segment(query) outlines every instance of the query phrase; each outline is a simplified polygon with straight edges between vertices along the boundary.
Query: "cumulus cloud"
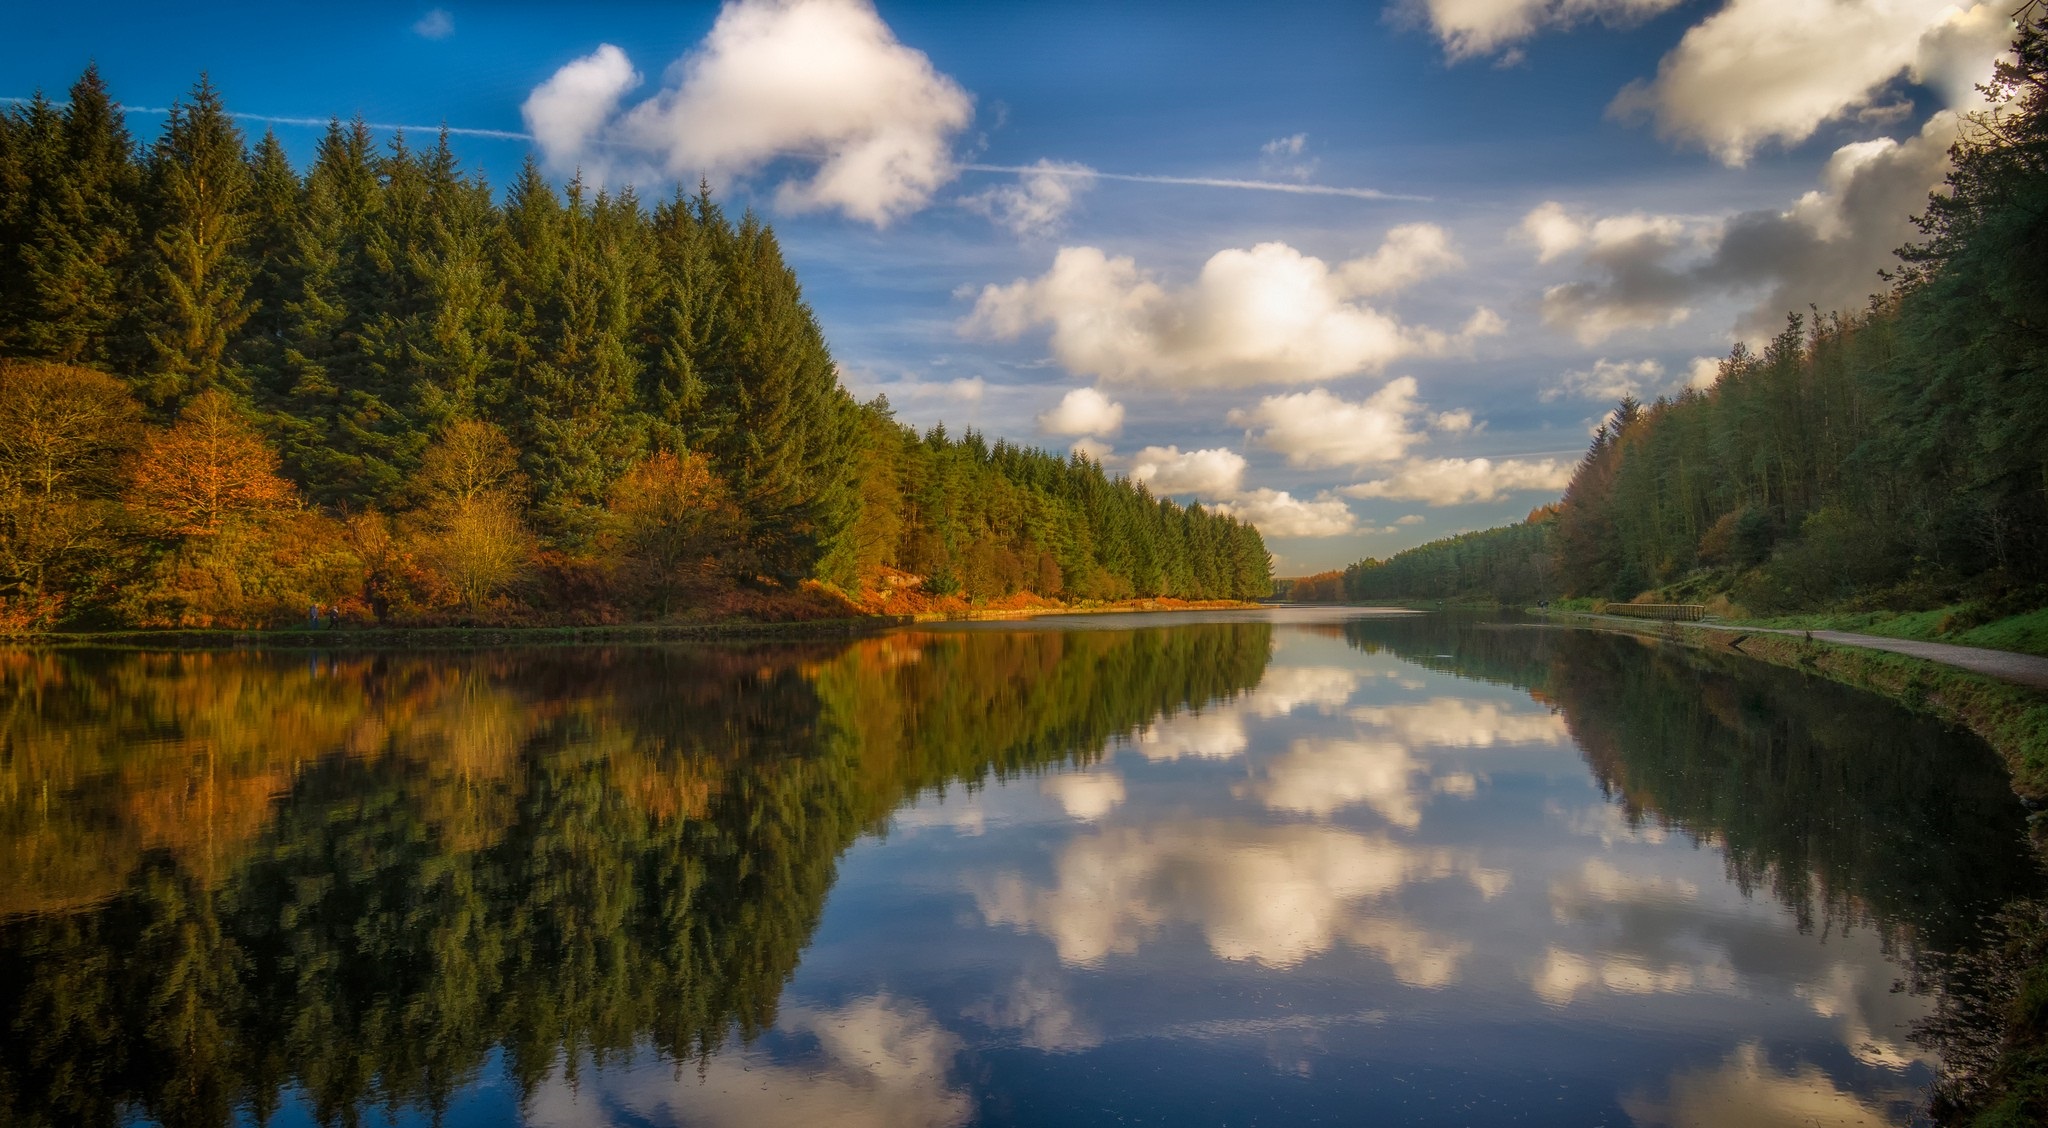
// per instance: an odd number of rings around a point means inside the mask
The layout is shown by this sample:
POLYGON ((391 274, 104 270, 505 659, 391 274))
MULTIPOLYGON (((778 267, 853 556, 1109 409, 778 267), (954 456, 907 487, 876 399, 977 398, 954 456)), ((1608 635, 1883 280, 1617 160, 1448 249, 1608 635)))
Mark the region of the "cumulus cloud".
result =
POLYGON ((1109 444, 1090 438, 1082 438, 1071 444, 1070 451, 1099 464, 1104 464, 1116 457, 1113 447, 1109 444))
POLYGON ((1897 1122, 1890 1104, 1922 1100, 1920 1093, 1901 1083, 1866 1097, 1840 1087, 1827 1070, 1816 1064, 1798 1063, 1786 1069, 1758 1041, 1742 1043, 1721 1065, 1686 1069, 1673 1074, 1660 1095, 1638 1089, 1622 1096, 1619 1102, 1633 1124, 1651 1128, 1690 1124, 1725 1123, 1767 1128, 1824 1125, 1834 1128, 1873 1128, 1897 1122))
MULTIPOLYGON (((1410 376, 1393 380, 1362 402, 1351 402, 1323 389, 1266 397, 1254 408, 1233 410, 1227 417, 1232 424, 1246 427, 1252 443, 1285 455, 1292 466, 1370 466, 1397 462, 1428 437, 1416 419, 1423 409, 1417 400, 1417 382, 1410 376)), ((1469 429, 1471 417, 1464 415, 1459 426, 1450 429, 1469 429)))
POLYGON ((1346 535, 1356 529, 1356 517, 1344 500, 1325 490, 1309 500, 1297 498, 1287 491, 1261 488, 1240 492, 1228 501, 1219 501, 1211 507, 1215 511, 1254 525, 1267 537, 1295 537, 1314 538, 1346 535))
POLYGON ((1354 719, 1383 730, 1411 746, 1490 747, 1496 744, 1561 743, 1568 737, 1563 716, 1547 712, 1519 712, 1504 708, 1497 703, 1454 698, 1438 698, 1422 703, 1357 709, 1350 714, 1354 719))
POLYGON ((1603 357, 1596 360, 1590 369, 1568 371, 1561 376, 1558 382, 1542 392, 1539 398, 1548 403, 1565 396, 1610 403, 1628 395, 1641 400, 1649 389, 1662 387, 1665 382, 1665 369, 1662 363, 1654 359, 1611 361, 1603 357))
POLYGON ((749 1050, 712 1055, 687 1071, 660 1054, 613 1062, 602 1070, 579 1071, 573 1062, 558 1062, 521 1106, 522 1120, 539 1128, 571 1128, 650 1123, 686 1123, 726 1128, 774 1123, 827 1123, 848 1128, 949 1128, 970 1123, 975 1113, 973 1099, 950 1075, 964 1044, 922 1005, 883 994, 857 999, 833 1009, 785 1005, 775 1028, 809 1049, 793 1062, 749 1050))
POLYGON ((994 997, 966 1008, 964 1015, 992 1028, 1018 1031, 1025 1046, 1049 1052, 1073 1052, 1093 1048, 1103 1041, 1102 1035, 1095 1025, 1080 1015, 1061 982, 1054 976, 1028 975, 994 997))
POLYGON ((1188 711, 1162 718, 1135 731, 1128 739, 1129 745, 1147 761, 1170 762, 1184 758, 1205 759, 1231 759, 1244 753, 1250 746, 1242 715, 1235 709, 1223 707, 1200 711, 1188 711))
POLYGON ((956 172, 949 143, 972 120, 972 98, 921 52, 901 44, 867 0, 729 0, 703 42, 668 69, 659 91, 622 112, 619 102, 642 81, 621 49, 608 44, 564 67, 530 94, 522 109, 548 166, 561 173, 578 167, 597 180, 751 174, 780 158, 799 159, 812 165, 809 175, 789 177, 778 186, 777 205, 790 210, 834 209, 878 227, 922 207, 956 172))
POLYGON ((451 13, 445 9, 435 8, 426 13, 411 26, 414 33, 426 39, 439 40, 447 38, 455 32, 455 24, 451 13))
POLYGON ((1344 535, 1356 530, 1356 520, 1347 503, 1325 491, 1310 499, 1297 498, 1287 491, 1268 488, 1247 489, 1241 484, 1247 460, 1225 447, 1184 451, 1175 446, 1144 448, 1130 457, 1130 477, 1160 495, 1196 496, 1207 502, 1212 511, 1255 525, 1266 537, 1324 537, 1344 535))
POLYGON ((1278 241, 1218 252, 1206 262, 1193 284, 1175 289, 1129 259, 1086 246, 1062 248, 1043 276, 985 287, 960 329, 967 334, 1010 341, 1040 327, 1048 328, 1052 355, 1069 372, 1114 381, 1149 382, 1184 387, 1236 387, 1317 381, 1375 370, 1403 357, 1442 355, 1468 348, 1474 339, 1502 331, 1501 319, 1483 308, 1456 333, 1412 326, 1360 299, 1402 286, 1455 261, 1443 236, 1403 227, 1372 254, 1334 266, 1278 241))
POLYGON ((1285 717, 1303 706, 1312 706, 1323 715, 1331 715, 1348 703, 1358 684, 1358 674, 1350 668, 1329 666, 1273 666, 1268 668, 1247 701, 1247 709, 1263 718, 1285 717))
POLYGON ((1660 64, 1656 79, 1627 87, 1612 105, 1618 115, 1652 115, 1664 135, 1700 143, 1729 165, 1741 165, 1765 142, 1797 143, 1811 136, 1821 124, 1873 107, 1898 77, 1934 87, 1956 107, 1969 100, 1974 84, 1989 77, 1992 62, 2010 40, 2009 4, 1986 2, 1962 9, 1952 0, 1880 0, 1855 4, 1836 0, 1731 0, 1719 11, 1692 28, 1660 64))
POLYGON ((1132 456, 1130 475, 1133 481, 1145 484, 1157 494, 1174 495, 1196 495, 1211 499, 1234 496, 1239 492, 1246 463, 1243 457, 1225 448, 1203 449, 1183 452, 1176 446, 1149 446, 1132 456))
POLYGON ((1125 413, 1124 407, 1097 389, 1080 388, 1067 392, 1055 408, 1037 417, 1038 428, 1044 433, 1059 435, 1113 435, 1120 431, 1125 413))
POLYGON ((1238 821, 1174 822, 1148 828, 1115 828, 1075 838, 1063 847, 1046 885, 1018 874, 1000 874, 974 888, 976 904, 985 922, 1045 935, 1066 965, 1099 965, 1112 955, 1133 953, 1173 925, 1193 925, 1217 958, 1285 969, 1347 941, 1380 954, 1403 952, 1403 963, 1423 973, 1414 935, 1401 944, 1365 926, 1386 917, 1373 904, 1411 884, 1471 873, 1475 867, 1462 855, 1316 825, 1261 826, 1238 821))
POLYGON ((1382 245, 1370 254, 1344 263, 1341 268, 1342 278, 1352 294, 1377 295, 1399 291, 1427 277, 1461 268, 1464 262, 1452 247, 1448 234, 1440 227, 1425 222, 1396 226, 1386 233, 1382 245))
POLYGON ((1510 493, 1522 491, 1560 492, 1570 481, 1572 465, 1552 459, 1539 460, 1470 458, 1411 459, 1390 476, 1343 488, 1341 492, 1349 497, 1423 501, 1433 507, 1494 501, 1510 493))
POLYGON ((1125 786, 1120 776, 1105 772, 1063 774, 1047 777, 1041 784, 1041 791, 1058 802, 1069 817, 1082 822, 1096 822, 1123 802, 1126 796, 1125 786))
POLYGON ((1411 830, 1421 823, 1420 792, 1414 780, 1428 769, 1405 745, 1396 742, 1314 738, 1295 741, 1287 752, 1267 763, 1253 793, 1269 808, 1328 818, 1333 812, 1364 804, 1391 825, 1411 830))
POLYGON ((1892 250, 1917 236, 1909 217, 1924 209, 1928 193, 1940 186, 1948 169, 1947 150, 1958 134, 1959 118, 1945 110, 1934 115, 1918 133, 1901 142, 1883 138, 1841 146, 1824 166, 1820 185, 1785 209, 1749 211, 1713 221, 1687 221, 1658 216, 1575 217, 1553 203, 1536 209, 1524 223, 1524 233, 1538 226, 1549 234, 1537 237, 1540 256, 1578 255, 1577 264, 1589 277, 1548 287, 1542 299, 1544 322, 1590 346, 1624 329, 1654 328, 1682 321, 1705 298, 1728 295, 1753 299, 1734 328, 1752 338, 1779 328, 1786 313, 1814 303, 1824 310, 1856 309, 1879 285, 1877 271, 1893 263, 1892 250))
POLYGON ((999 185, 962 198, 959 203, 1022 238, 1043 235, 1057 229, 1079 197, 1094 186, 1095 174, 1085 165, 1041 160, 1019 174, 1015 185, 999 185))
POLYGON ((1624 24, 1647 18, 1677 5, 1682 0, 1409 0, 1408 15, 1426 22, 1441 41, 1448 56, 1455 61, 1500 52, 1546 28, 1562 28, 1589 21, 1624 24))

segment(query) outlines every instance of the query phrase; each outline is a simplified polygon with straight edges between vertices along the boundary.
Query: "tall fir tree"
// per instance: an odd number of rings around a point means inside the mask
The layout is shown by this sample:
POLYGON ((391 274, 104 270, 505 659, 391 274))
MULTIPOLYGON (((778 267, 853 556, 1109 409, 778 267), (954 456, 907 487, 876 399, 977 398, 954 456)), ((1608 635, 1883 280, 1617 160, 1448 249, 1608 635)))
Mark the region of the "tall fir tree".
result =
POLYGON ((113 370, 119 361, 132 360, 138 352, 124 322, 133 295, 130 283, 139 231, 139 169, 122 114, 93 65, 72 87, 62 116, 60 157, 46 183, 35 186, 37 197, 20 254, 28 295, 26 320, 19 342, 24 352, 57 360, 113 370))
POLYGON ((245 157, 243 139, 210 82, 203 76, 187 103, 175 103, 148 163, 152 235, 144 269, 142 333, 150 354, 144 366, 143 393, 150 402, 171 414, 198 392, 217 387, 245 398, 250 390, 230 348, 256 306, 248 294, 252 265, 242 251, 251 228, 253 180, 245 157))
POLYGON ((824 340, 772 233, 750 214, 735 228, 713 228, 713 249, 726 281, 702 366, 706 387, 707 448, 750 521, 748 543, 751 565, 760 574, 786 582, 808 575, 850 523, 856 502, 849 462, 855 436, 853 404, 841 386, 824 340))

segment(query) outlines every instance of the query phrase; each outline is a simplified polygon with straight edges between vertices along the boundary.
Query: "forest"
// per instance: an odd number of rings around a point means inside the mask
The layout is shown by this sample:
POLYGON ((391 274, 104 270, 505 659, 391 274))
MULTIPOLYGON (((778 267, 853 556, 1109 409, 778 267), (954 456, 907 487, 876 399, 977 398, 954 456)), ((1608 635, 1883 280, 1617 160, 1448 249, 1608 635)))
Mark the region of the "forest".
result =
POLYGON ((1952 172, 1917 221, 1922 238, 1901 249, 1886 289, 1859 311, 1792 313, 1783 332, 1758 348, 1736 345, 1711 387, 1645 405, 1625 399, 1598 430, 1559 505, 1536 510, 1524 524, 1439 541, 1346 569, 1345 591, 1353 599, 1482 596, 1516 603, 1555 595, 1627 600, 1646 592, 1694 603, 1722 599, 1754 613, 1831 609, 1912 610, 1965 601, 2006 613, 2048 605, 2048 177, 2048 16, 2033 7, 1989 88, 1998 109, 1975 115, 1951 151, 1952 172))
POLYGON ((630 622, 687 617, 891 612, 1007 599, 1241 598, 1267 595, 1271 565, 1258 530, 1229 516, 1159 498, 1089 460, 898 423, 884 399, 858 403, 848 391, 773 232, 751 213, 732 219, 702 186, 649 205, 632 190, 555 189, 531 162, 502 195, 457 162, 445 134, 421 148, 402 135, 381 146, 362 122, 332 122, 302 174, 270 132, 251 145, 203 78, 146 146, 136 143, 98 71, 89 68, 61 102, 39 96, 0 115, 0 633, 87 627, 263 627, 302 622, 315 605, 351 620, 408 623, 630 622))

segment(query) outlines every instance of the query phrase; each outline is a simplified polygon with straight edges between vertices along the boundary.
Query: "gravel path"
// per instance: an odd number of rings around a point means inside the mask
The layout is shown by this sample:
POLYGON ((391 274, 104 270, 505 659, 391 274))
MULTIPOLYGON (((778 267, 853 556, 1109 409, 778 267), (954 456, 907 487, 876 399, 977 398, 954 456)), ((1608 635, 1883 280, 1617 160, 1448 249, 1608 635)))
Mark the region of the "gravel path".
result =
POLYGON ((1790 629, 1720 627, 1715 629, 1808 636, 1818 641, 1894 652, 1964 669, 2016 684, 2048 691, 2048 658, 2006 651, 1828 630, 1805 631, 1790 629))

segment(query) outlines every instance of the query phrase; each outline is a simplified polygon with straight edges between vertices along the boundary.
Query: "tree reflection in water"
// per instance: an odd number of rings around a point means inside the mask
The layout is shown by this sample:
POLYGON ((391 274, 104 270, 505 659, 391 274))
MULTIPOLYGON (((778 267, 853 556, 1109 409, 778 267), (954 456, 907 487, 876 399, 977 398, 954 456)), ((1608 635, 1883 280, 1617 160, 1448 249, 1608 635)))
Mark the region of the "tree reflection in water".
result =
MULTIPOLYGON (((1271 626, 1248 622, 1129 632, 892 635, 848 645, 534 651, 453 655, 7 654, 0 661, 8 699, 0 773, 0 1015, 0 1120, 21 1125, 110 1125, 136 1113, 170 1125, 211 1125, 272 1115, 290 1091, 324 1123, 353 1123, 370 1107, 438 1113, 498 1055, 525 1096, 582 1068, 651 1053, 704 1066, 733 1030, 750 1039, 777 1023, 777 1000, 816 924, 841 852, 916 794, 1093 757, 1112 739, 1256 685, 1271 651, 1271 626)), ((866 1027, 844 1013, 806 1019, 815 1037, 866 1027)), ((910 1021, 907 1006, 879 999, 872 1015, 910 1021)))

